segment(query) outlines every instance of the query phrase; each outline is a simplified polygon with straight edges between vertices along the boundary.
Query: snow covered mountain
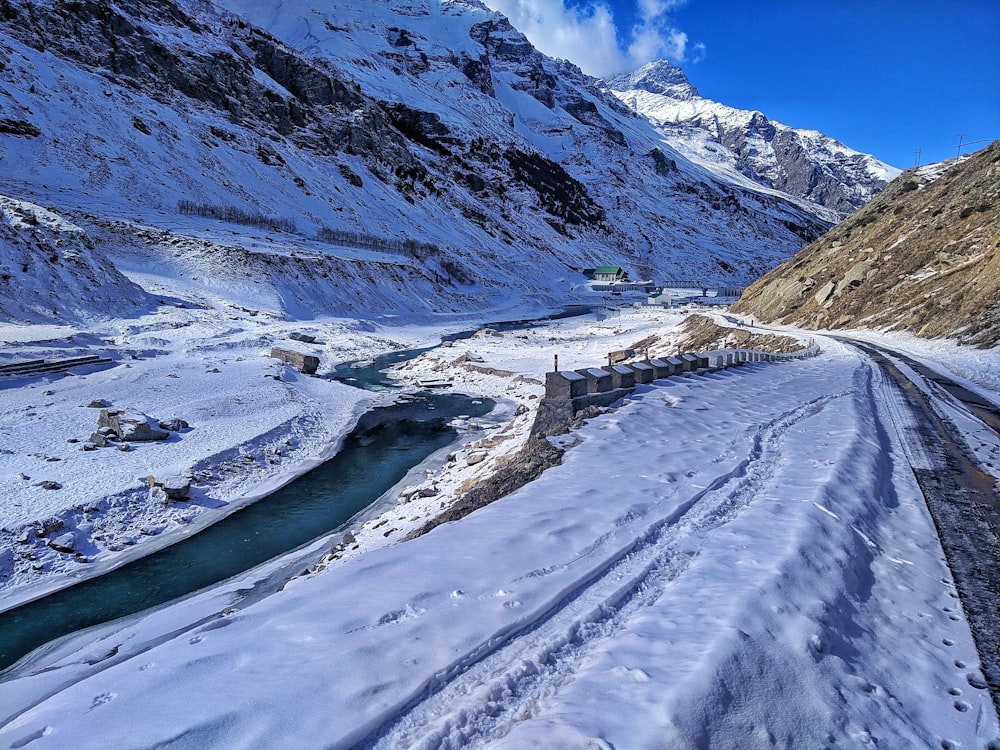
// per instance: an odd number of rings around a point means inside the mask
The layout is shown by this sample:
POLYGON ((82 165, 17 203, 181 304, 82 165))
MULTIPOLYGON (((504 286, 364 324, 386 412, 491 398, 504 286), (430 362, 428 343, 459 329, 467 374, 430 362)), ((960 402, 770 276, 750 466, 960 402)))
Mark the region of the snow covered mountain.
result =
POLYGON ((663 60, 650 63, 635 72, 607 79, 604 84, 625 103, 650 120, 673 147, 690 158, 714 169, 742 174, 761 184, 804 198, 846 215, 863 205, 901 171, 871 156, 855 151, 816 130, 796 129, 768 119, 762 112, 741 110, 701 97, 680 68, 663 60))
MULTIPOLYGON (((209 292, 247 300, 286 317, 443 312, 498 307, 515 295, 551 305, 566 301, 583 268, 610 262, 626 267, 634 278, 692 277, 724 283, 747 283, 821 233, 837 216, 812 204, 691 161, 666 144, 660 134, 570 64, 543 56, 503 17, 473 0, 366 0, 354 3, 124 0, 118 3, 11 0, 0 5, 0 141, 3 169, 0 193, 47 208, 83 230, 92 248, 132 275, 156 263, 185 268, 209 292)), ((6 252, 0 260, 7 286, 65 298, 90 294, 67 276, 57 287, 33 276, 42 265, 22 262, 6 252)), ((18 223, 26 247, 39 245, 34 226, 18 223)), ((107 314, 107 304, 90 304, 93 314, 107 314)))

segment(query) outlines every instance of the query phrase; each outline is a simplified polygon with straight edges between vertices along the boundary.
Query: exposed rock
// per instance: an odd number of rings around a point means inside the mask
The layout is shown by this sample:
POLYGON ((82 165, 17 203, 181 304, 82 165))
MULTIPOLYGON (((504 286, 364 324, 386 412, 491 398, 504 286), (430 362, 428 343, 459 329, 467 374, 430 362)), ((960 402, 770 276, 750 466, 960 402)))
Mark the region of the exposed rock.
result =
POLYGON ((58 490, 62 489, 62 485, 58 482, 51 480, 43 480, 35 485, 47 490, 58 490))
POLYGON ((102 409, 99 418, 99 427, 110 427, 119 440, 130 441, 157 441, 169 438, 170 432, 160 427, 155 419, 131 407, 121 411, 102 409))
POLYGON ((166 478, 162 481, 161 485, 168 498, 175 500, 182 500, 188 497, 190 489, 190 481, 183 477, 176 476, 166 478))
POLYGON ((0 133, 19 136, 23 136, 31 138, 38 137, 42 132, 40 128, 27 120, 6 118, 0 118, 0 133))
POLYGON ((40 529, 36 532, 39 537, 49 536, 50 535, 57 532, 63 528, 64 523, 61 519, 53 517, 43 521, 40 529))
POLYGON ((293 366, 301 372, 309 375, 313 374, 317 371, 319 364, 319 358, 312 355, 306 355, 296 351, 278 347, 273 347, 269 355, 293 366))
POLYGON ((563 450, 555 447, 547 439, 531 440, 521 451, 503 460, 497 470, 470 489, 452 506, 420 528, 407 535, 405 540, 418 537, 443 523, 460 519, 477 509, 496 501, 537 478, 544 470, 561 462, 563 450))
POLYGON ((745 328, 727 327, 718 325, 709 317, 697 314, 688 315, 682 326, 683 336, 676 344, 678 351, 706 351, 731 348, 736 349, 751 349, 782 353, 788 353, 800 351, 806 347, 794 337, 765 333, 754 333, 745 328))
POLYGON ((169 419, 159 421, 158 424, 160 428, 173 432, 178 432, 182 430, 189 429, 189 424, 184 420, 178 417, 174 417, 169 419))
POLYGON ((48 547, 60 552, 67 553, 73 552, 75 546, 76 538, 74 532, 67 532, 47 542, 48 547))
POLYGON ((905 172, 866 206, 833 228, 830 232, 747 288, 733 309, 767 322, 780 321, 815 328, 894 328, 925 337, 955 337, 959 342, 989 348, 1000 341, 1000 140, 972 156, 905 172), (814 295, 789 294, 789 290, 805 280, 821 283, 814 295))
POLYGON ((814 296, 816 303, 822 305, 833 295, 837 287, 837 283, 834 281, 828 281, 820 287, 820 289, 816 292, 814 296))
POLYGON ((111 407, 112 403, 105 399, 95 399, 86 406, 89 408, 96 408, 105 409, 111 407))

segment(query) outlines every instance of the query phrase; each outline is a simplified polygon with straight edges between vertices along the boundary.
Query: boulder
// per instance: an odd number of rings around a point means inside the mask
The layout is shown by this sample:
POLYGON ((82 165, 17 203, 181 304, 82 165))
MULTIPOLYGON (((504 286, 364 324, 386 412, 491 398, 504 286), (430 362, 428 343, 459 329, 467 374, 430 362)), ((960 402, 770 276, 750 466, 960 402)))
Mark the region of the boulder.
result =
POLYGON ((312 375, 317 371, 319 364, 319 357, 312 355, 306 355, 296 351, 274 346, 271 351, 270 356, 293 366, 304 374, 312 375))
POLYGON ((157 421, 133 407, 129 407, 122 411, 102 409, 99 418, 99 428, 110 427, 119 439, 127 441, 157 441, 169 438, 170 432, 160 427, 157 421))
POLYGON ((49 547, 57 551, 66 553, 73 552, 74 550, 76 538, 74 532, 67 532, 47 542, 49 547))
POLYGON ((168 498, 172 500, 181 500, 187 498, 190 490, 190 481, 183 477, 177 476, 164 478, 161 485, 168 498))
POLYGON ((166 420, 160 420, 158 424, 160 428, 174 432, 178 432, 189 428, 189 424, 183 419, 177 417, 173 417, 166 420))

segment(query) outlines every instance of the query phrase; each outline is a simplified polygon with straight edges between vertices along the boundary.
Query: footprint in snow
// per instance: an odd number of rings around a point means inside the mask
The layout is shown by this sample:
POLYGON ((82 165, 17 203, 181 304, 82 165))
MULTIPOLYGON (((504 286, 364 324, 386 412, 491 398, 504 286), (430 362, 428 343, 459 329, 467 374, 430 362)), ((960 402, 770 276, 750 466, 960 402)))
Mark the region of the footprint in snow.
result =
POLYGON ((95 696, 90 707, 91 710, 100 706, 108 703, 114 699, 115 693, 107 692, 95 696))

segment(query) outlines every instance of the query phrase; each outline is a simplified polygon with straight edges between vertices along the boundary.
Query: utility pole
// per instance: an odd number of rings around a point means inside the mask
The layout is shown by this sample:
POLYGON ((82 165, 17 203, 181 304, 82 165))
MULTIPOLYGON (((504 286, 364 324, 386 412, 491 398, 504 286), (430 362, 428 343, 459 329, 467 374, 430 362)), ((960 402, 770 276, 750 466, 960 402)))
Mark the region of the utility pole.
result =
POLYGON ((960 132, 959 137, 959 143, 957 147, 957 158, 960 158, 963 139, 965 134, 960 132))
POLYGON ((918 167, 920 166, 920 162, 921 150, 920 148, 916 148, 915 151, 915 162, 914 167, 918 167))

